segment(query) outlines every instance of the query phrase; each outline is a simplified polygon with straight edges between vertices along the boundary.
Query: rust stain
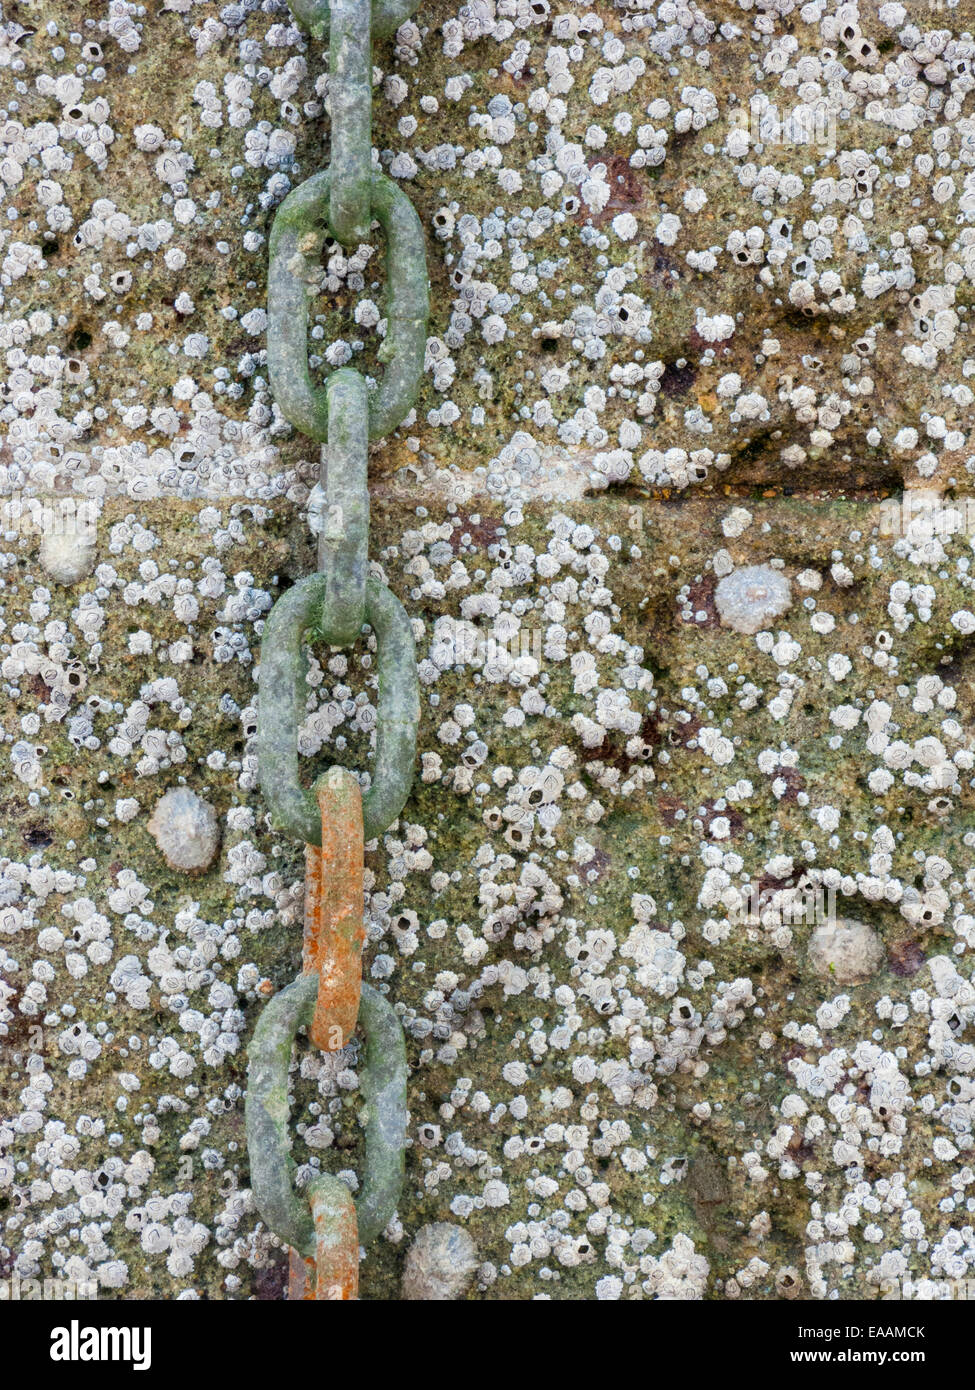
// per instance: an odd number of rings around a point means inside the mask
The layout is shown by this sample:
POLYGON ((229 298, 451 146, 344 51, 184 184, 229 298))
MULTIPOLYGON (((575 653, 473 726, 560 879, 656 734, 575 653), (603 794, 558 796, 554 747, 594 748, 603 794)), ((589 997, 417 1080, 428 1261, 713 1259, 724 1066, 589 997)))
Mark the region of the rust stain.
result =
POLYGON ((591 219, 595 226, 603 226, 621 212, 631 212, 637 215, 645 209, 646 191, 646 180, 632 167, 628 154, 612 153, 602 159, 593 161, 589 167, 601 162, 606 166, 606 180, 611 190, 606 206, 598 213, 593 215, 583 202, 577 215, 577 221, 584 222, 591 219))
POLYGON ((315 1260, 303 1258, 293 1247, 289 1252, 287 1295, 287 1301, 303 1301, 313 1298, 315 1260))
POLYGON ((713 574, 709 574, 689 586, 687 601, 693 612, 690 617, 681 614, 682 620, 688 624, 692 623, 705 630, 720 627, 720 616, 717 609, 715 595, 717 580, 713 574))

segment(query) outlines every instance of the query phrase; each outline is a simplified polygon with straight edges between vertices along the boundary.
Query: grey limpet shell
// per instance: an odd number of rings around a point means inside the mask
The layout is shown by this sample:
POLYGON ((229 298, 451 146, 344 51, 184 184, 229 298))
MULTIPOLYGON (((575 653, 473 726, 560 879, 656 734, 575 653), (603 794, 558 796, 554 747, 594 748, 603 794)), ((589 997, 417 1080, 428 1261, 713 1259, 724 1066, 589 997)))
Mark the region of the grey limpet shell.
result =
POLYGON ((791 582, 779 571, 763 565, 736 569, 719 581, 715 593, 715 601, 722 623, 741 633, 754 634, 766 628, 771 620, 784 614, 792 604, 791 582))
POLYGON ((180 787, 168 791, 157 803, 147 827, 170 868, 190 873, 203 873, 213 861, 220 841, 219 823, 214 807, 187 788, 180 787))
POLYGON ((424 1226, 417 1233, 407 1255, 402 1281, 402 1296, 404 1300, 448 1301, 458 1298, 465 1292, 478 1265, 477 1247, 467 1231, 452 1223, 440 1222, 424 1226))

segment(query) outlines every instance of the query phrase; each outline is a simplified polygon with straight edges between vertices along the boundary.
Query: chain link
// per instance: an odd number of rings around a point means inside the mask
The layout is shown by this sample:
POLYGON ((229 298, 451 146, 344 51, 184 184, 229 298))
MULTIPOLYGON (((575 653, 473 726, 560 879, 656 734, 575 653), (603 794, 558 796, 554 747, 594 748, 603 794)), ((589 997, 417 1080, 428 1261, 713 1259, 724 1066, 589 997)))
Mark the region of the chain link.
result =
POLYGON ((365 936, 363 875, 363 827, 361 790, 354 775, 342 767, 334 767, 315 785, 321 816, 321 848, 307 845, 303 962, 304 972, 316 974, 319 981, 316 1008, 309 1034, 312 1043, 324 1051, 344 1047, 354 1032, 360 1001, 362 952, 365 936))
POLYGON ((325 574, 326 588, 323 604, 323 623, 333 644, 345 646, 355 641, 365 621, 366 585, 368 558, 369 497, 367 479, 368 447, 366 382, 359 372, 344 368, 332 374, 325 389, 328 405, 328 442, 322 451, 320 494, 322 498, 321 522, 318 531, 318 568, 325 574))
MULTIPOLYGON (((372 31, 374 37, 383 38, 389 37, 409 18, 416 6, 417 0, 375 0, 372 9, 372 31)), ((296 20, 315 39, 321 41, 328 37, 330 24, 329 0, 292 0, 290 7, 296 20)))
POLYGON ((331 0, 329 44, 331 144, 329 222, 332 234, 344 247, 354 247, 368 238, 371 206, 371 92, 372 78, 370 5, 362 0, 331 0))
MULTIPOLYGON (((307 327, 309 300, 318 280, 318 265, 328 228, 332 171, 328 168, 305 181, 284 200, 275 217, 270 236, 267 345, 269 373, 273 394, 284 416, 301 432, 319 441, 327 439, 328 402, 326 389, 312 381, 307 358, 307 327)), ((386 337, 379 354, 386 367, 382 382, 369 395, 369 438, 375 441, 397 428, 414 404, 423 370, 429 300, 423 231, 418 215, 404 192, 387 176, 374 171, 371 176, 370 214, 379 222, 385 238, 388 305, 386 337)))
POLYGON ((268 363, 273 395, 288 421, 322 445, 320 481, 311 498, 318 539, 318 572, 298 582, 277 601, 264 627, 259 678, 258 761, 261 786, 274 825, 306 843, 303 974, 271 999, 259 1017, 249 1049, 246 1125, 252 1189, 259 1212, 270 1230, 290 1246, 289 1298, 355 1299, 358 1291, 359 1247, 368 1247, 394 1215, 405 1172, 407 1062, 403 1029, 389 1001, 361 979, 364 926, 363 850, 399 816, 412 785, 420 708, 412 626, 398 598, 368 571, 369 501, 367 479, 369 441, 385 436, 406 418, 417 395, 425 354, 429 293, 422 226, 406 195, 388 178, 372 169, 371 113, 372 35, 388 36, 410 15, 416 0, 292 0, 293 13, 317 40, 329 37, 331 165, 296 188, 280 206, 271 231, 268 284, 268 363), (306 1025, 311 1043, 324 1051, 343 1047, 352 1039, 358 1021, 367 1038, 359 1084, 364 1100, 365 1162, 357 1201, 341 1180, 322 1172, 298 1196, 288 1134, 288 1076, 296 1033, 306 1025), (369 789, 363 794, 352 771, 334 766, 309 791, 298 778, 299 728, 307 702, 305 640, 350 647, 366 623, 375 635, 379 686, 375 758, 369 789), (373 218, 385 234, 388 305, 381 383, 371 387, 353 367, 336 370, 320 385, 311 378, 307 354, 308 311, 326 235, 349 249, 368 239, 373 218))
MULTIPOLYGON (((288 1135, 288 1072, 297 1030, 312 1023, 318 992, 317 975, 305 973, 272 997, 262 1011, 249 1048, 249 1068, 245 1112, 252 1187, 258 1209, 270 1229, 303 1256, 312 1257, 316 1252, 314 1224, 308 1201, 301 1199, 294 1186, 295 1168, 288 1135)), ((365 1157, 361 1188, 356 1204, 359 1244, 368 1247, 389 1222, 395 1211, 404 1173, 407 1067, 403 1029, 390 1003, 371 986, 362 983, 359 1020, 366 1034, 365 1058, 360 1070, 360 1090, 365 1100, 365 1157)))
MULTIPOLYGON (((304 636, 309 631, 329 645, 333 634, 320 628, 326 585, 326 576, 316 573, 298 582, 279 599, 265 623, 259 678, 258 765, 262 790, 275 826, 307 844, 321 845, 321 825, 316 796, 301 784, 298 773, 298 729, 305 712, 307 693, 304 636)), ((409 620, 399 600, 377 578, 367 578, 365 617, 376 635, 379 692, 372 785, 363 797, 364 838, 367 842, 379 836, 401 812, 412 784, 419 716, 419 698, 413 635, 409 620)))

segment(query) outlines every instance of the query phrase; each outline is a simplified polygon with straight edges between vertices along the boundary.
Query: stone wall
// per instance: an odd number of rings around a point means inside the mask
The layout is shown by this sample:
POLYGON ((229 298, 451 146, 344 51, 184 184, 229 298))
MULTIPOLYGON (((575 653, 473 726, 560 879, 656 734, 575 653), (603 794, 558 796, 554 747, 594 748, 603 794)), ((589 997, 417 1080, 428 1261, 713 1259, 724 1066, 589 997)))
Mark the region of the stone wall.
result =
MULTIPOLYGON (((372 557, 414 620, 423 707, 416 785, 402 818, 367 852, 368 978, 402 1013, 410 1065, 407 1183, 398 1215, 362 1262, 362 1297, 399 1297, 407 1253, 422 1227, 450 1222, 477 1243, 466 1298, 860 1298, 943 1294, 973 1263, 975 713, 970 311, 975 270, 975 5, 608 2, 428 4, 375 52, 375 157, 416 203, 427 234, 433 306, 424 385, 415 414, 371 455, 372 557)), ((0 452, 3 829, 0 844, 0 1276, 92 1286, 101 1298, 279 1298, 287 1256, 253 1210, 243 1125, 247 1042, 264 1001, 300 969, 303 849, 271 831, 256 782, 256 680, 263 622, 276 596, 316 564, 305 512, 318 457, 273 405, 264 350, 267 238, 275 207, 328 159, 328 58, 278 2, 77 5, 24 0, 3 7, 0 452)), ((362 1157, 356 1045, 333 1056, 299 1045, 292 1112, 300 1181, 322 1166, 355 1184, 362 1157)), ((302 742, 309 778, 335 761, 368 771, 375 716, 374 642, 314 654, 302 742)), ((383 249, 325 252, 311 363, 382 371, 383 249)), ((405 1292, 427 1296, 463 1247, 448 1244, 405 1292)))

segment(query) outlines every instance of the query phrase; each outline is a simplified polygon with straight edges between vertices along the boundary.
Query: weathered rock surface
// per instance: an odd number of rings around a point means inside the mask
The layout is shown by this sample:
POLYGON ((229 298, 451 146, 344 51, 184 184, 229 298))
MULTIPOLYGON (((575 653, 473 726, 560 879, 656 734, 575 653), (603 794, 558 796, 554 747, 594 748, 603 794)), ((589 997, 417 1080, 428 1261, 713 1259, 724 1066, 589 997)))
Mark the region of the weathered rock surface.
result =
MULTIPOLYGON (((582 7, 478 1, 426 9, 374 52, 376 157, 414 200, 427 232, 433 307, 425 384, 413 419, 372 454, 373 556, 414 620, 424 708, 416 785, 402 817, 367 855, 367 977, 402 1014, 411 1067, 406 1189, 397 1216, 363 1262, 363 1297, 399 1297, 418 1233, 448 1225, 477 1235, 477 1269, 456 1296, 530 1299, 932 1297, 971 1272, 975 728, 970 311, 975 271, 972 6, 676 4, 582 7), (862 923, 872 970, 855 986, 809 948, 826 916, 862 923), (723 594, 753 568, 786 584, 750 632, 722 623, 723 594)), ((304 514, 319 455, 274 409, 264 359, 266 242, 275 206, 328 158, 327 59, 274 0, 90 7, 24 0, 3 17, 4 66, 0 484, 4 798, 0 888, 0 1275, 96 1284, 101 1298, 279 1298, 286 1255, 253 1211, 242 1123, 247 1043, 265 999, 300 970, 302 847, 271 832, 256 784, 256 678, 264 622, 275 597, 316 564, 304 514), (158 851, 158 803, 180 783, 224 828, 208 871, 158 851), (41 514, 71 496, 92 504, 94 532, 79 546, 41 514)), ((301 748, 308 779, 333 762, 369 770, 376 699, 372 638, 350 653, 314 652, 301 748)), ((324 1056, 299 1043, 292 1112, 298 1173, 362 1171, 357 1046, 324 1056)), ((384 297, 380 248, 327 255, 309 337, 314 372, 351 360, 378 374, 384 297)))

